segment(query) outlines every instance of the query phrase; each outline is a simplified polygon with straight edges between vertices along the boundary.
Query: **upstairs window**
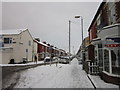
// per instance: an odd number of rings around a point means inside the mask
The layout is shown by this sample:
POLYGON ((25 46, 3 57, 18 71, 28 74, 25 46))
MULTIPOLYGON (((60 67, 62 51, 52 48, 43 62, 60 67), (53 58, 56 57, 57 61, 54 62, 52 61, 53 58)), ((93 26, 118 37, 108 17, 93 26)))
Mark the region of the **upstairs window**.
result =
POLYGON ((108 25, 109 25, 109 14, 108 16, 109 12, 108 4, 104 6, 101 14, 101 21, 100 28, 102 28, 108 25))
POLYGON ((31 46, 31 41, 29 40, 28 44, 29 42, 29 46, 31 46))
POLYGON ((11 44, 12 42, 12 38, 4 38, 4 44, 11 44))
POLYGON ((115 3, 114 2, 110 2, 109 5, 109 18, 110 24, 112 24, 116 23, 116 14, 115 7, 115 3))
POLYGON ((111 18, 110 16, 111 20, 111 24, 115 23, 116 21, 115 11, 115 7, 114 5, 111 9, 111 18))
POLYGON ((120 23, 120 1, 115 3, 116 16, 117 23, 120 23))

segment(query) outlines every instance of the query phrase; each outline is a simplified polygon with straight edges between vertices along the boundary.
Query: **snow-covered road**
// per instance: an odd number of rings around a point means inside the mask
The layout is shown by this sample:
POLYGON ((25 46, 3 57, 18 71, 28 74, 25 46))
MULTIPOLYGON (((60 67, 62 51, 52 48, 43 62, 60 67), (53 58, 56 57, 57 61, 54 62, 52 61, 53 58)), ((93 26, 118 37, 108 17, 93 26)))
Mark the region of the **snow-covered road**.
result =
POLYGON ((93 86, 87 76, 87 75, 83 69, 82 71, 82 66, 80 65, 78 65, 78 63, 77 59, 73 59, 71 63, 72 64, 58 64, 57 68, 55 64, 50 66, 51 65, 41 66, 37 67, 26 70, 21 72, 20 74, 20 78, 18 82, 14 88, 93 88, 93 86))

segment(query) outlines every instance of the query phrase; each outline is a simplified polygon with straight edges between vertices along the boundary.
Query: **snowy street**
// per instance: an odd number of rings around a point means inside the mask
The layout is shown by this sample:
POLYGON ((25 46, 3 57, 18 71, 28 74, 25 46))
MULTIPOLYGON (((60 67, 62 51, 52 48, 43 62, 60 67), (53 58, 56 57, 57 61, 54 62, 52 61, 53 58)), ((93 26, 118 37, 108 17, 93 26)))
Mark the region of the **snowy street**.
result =
POLYGON ((25 70, 20 72, 20 78, 18 82, 17 83, 14 88, 94 88, 87 76, 87 75, 83 69, 82 71, 82 66, 80 65, 78 65, 78 63, 77 59, 73 59, 71 63, 72 64, 58 64, 57 68, 56 65, 57 64, 52 64, 51 66, 49 65, 40 66, 33 68, 25 70))

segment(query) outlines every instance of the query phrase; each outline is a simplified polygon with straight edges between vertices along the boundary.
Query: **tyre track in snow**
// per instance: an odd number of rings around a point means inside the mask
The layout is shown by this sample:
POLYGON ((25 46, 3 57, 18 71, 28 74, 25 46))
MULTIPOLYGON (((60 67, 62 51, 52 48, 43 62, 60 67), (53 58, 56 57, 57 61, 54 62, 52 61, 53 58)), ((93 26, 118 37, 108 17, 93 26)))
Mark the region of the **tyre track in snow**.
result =
POLYGON ((49 66, 50 65, 35 67, 37 68, 29 69, 27 70, 22 72, 21 75, 21 79, 20 77, 19 81, 15 87, 16 88, 22 88, 20 87, 25 88, 94 88, 87 76, 87 74, 82 69, 81 65, 78 65, 78 63, 77 59, 73 59, 71 63, 72 64, 59 64, 57 68, 55 65, 49 66))

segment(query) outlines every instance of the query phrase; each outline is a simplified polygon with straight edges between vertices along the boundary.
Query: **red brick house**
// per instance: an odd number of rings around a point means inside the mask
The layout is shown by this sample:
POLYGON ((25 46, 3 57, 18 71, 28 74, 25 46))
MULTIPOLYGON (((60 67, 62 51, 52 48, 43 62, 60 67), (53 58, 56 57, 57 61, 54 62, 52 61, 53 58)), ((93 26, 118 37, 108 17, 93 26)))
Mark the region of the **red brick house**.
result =
POLYGON ((99 67, 98 71, 96 71, 94 68, 92 72, 94 72, 92 73, 99 72, 102 78, 103 79, 108 82, 113 82, 111 83, 119 84, 120 86, 120 0, 116 1, 118 2, 102 2, 98 9, 98 10, 95 15, 89 27, 88 31, 89 33, 90 43, 95 46, 94 49, 94 60, 96 60, 92 63, 95 67, 95 65, 99 67))

